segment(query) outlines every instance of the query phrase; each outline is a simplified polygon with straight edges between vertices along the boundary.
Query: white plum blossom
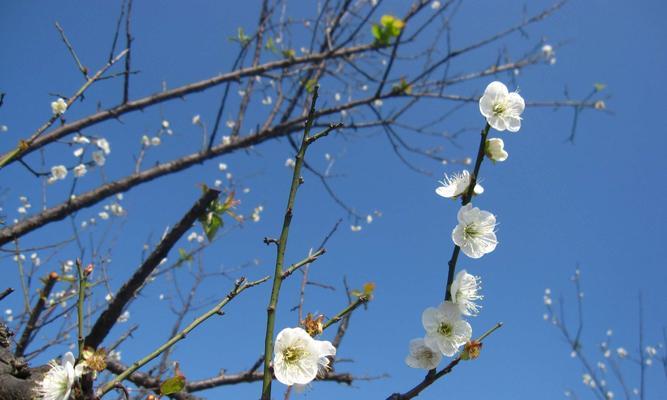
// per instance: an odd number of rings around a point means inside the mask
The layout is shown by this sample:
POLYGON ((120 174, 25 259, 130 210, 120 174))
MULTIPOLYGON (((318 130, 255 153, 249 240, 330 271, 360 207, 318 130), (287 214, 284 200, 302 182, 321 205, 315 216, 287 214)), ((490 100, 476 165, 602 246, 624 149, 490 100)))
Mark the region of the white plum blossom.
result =
POLYGON ((504 149, 504 143, 502 139, 498 138, 491 138, 486 141, 485 148, 485 153, 487 157, 491 160, 495 162, 502 162, 508 159, 508 153, 504 149))
POLYGON ((284 167, 294 168, 295 166, 295 160, 291 158, 287 158, 284 165, 286 166, 284 167))
POLYGON ((434 0, 431 4, 431 8, 434 10, 438 10, 441 6, 441 2, 437 0, 434 0))
POLYGON ((55 102, 51 102, 51 109, 53 114, 56 115, 60 115, 64 114, 67 109, 67 105, 66 101, 62 98, 58 98, 55 102))
POLYGON ((328 356, 335 356, 336 350, 334 346, 328 341, 321 341, 313 339, 304 329, 298 327, 296 328, 285 328, 277 335, 274 350, 274 355, 273 366, 276 379, 282 383, 289 386, 296 384, 307 384, 317 377, 318 372, 327 368, 329 364, 328 356))
MULTIPOLYGON (((465 193, 470 185, 471 179, 469 172, 464 170, 460 173, 455 173, 449 176, 445 173, 443 180, 438 182, 443 186, 436 188, 436 194, 443 197, 453 199, 465 193)), ((476 183, 474 191, 474 194, 478 195, 483 193, 484 189, 481 185, 476 183)))
POLYGON ((49 183, 53 183, 57 180, 61 180, 65 179, 68 173, 68 172, 67 168, 63 165, 56 165, 51 168, 51 175, 48 180, 49 183))
POLYGON ((108 220, 110 216, 108 215, 110 214, 105 211, 101 211, 103 212, 99 212, 98 215, 102 220, 108 220))
POLYGON ((130 317, 130 312, 126 310, 118 317, 117 322, 122 323, 124 323, 128 321, 130 317))
POLYGON ((96 151, 92 153, 92 158, 96 165, 98 166, 102 166, 105 164, 106 160, 105 156, 103 151, 96 151))
POLYGON ((152 146, 159 146, 161 143, 161 139, 159 137, 155 136, 156 137, 152 137, 150 140, 152 146))
POLYGON ((74 142, 78 144, 86 144, 90 143, 90 140, 86 137, 78 134, 72 138, 73 142, 74 142))
POLYGON ((83 374, 83 365, 74 366, 75 362, 73 353, 69 352, 64 355, 60 365, 52 360, 49 364, 49 370, 36 388, 36 394, 43 400, 68 400, 70 396, 73 383, 83 374))
POLYGON ((149 147, 151 143, 150 139, 147 135, 143 135, 141 139, 141 142, 144 147, 149 147))
POLYGON ((430 307, 425 310, 422 315, 422 322, 426 332, 425 343, 430 347, 438 350, 444 355, 450 357, 454 355, 460 347, 470 340, 472 333, 472 329, 469 323, 461 319, 461 314, 458 307, 449 301, 440 304, 437 308, 430 307))
POLYGON ((83 154, 84 150, 83 148, 78 148, 73 151, 73 155, 76 157, 80 157, 83 154))
POLYGON ((628 355, 628 353, 626 349, 622 347, 618 347, 616 351, 619 358, 626 358, 628 355))
POLYGON ((502 83, 498 81, 494 81, 488 85, 483 95, 479 101, 479 106, 481 114, 487 119, 487 123, 496 130, 501 131, 507 130, 511 132, 518 132, 521 126, 521 115, 525 108, 525 103, 522 97, 516 92, 509 93, 507 87, 502 83))
POLYGON ((162 128, 165 129, 169 129, 170 125, 170 122, 167 120, 163 120, 161 123, 162 128))
POLYGON ((195 125, 199 125, 201 122, 201 118, 199 114, 198 114, 194 116, 193 116, 192 120, 192 124, 195 125))
POLYGON ((87 172, 87 168, 85 164, 79 164, 73 168, 73 173, 75 177, 80 178, 78 177, 83 177, 87 172))
POLYGON ((439 364, 442 358, 442 354, 438 349, 434 349, 428 346, 423 338, 410 340, 409 349, 410 353, 405 360, 406 364, 412 368, 417 368, 429 370, 436 368, 439 364))
POLYGON ((468 316, 474 316, 478 314, 480 306, 475 303, 475 301, 483 299, 483 296, 478 293, 481 288, 481 278, 470 274, 465 270, 461 270, 456 276, 452 284, 450 289, 452 297, 452 301, 459 309, 462 314, 468 316))
POLYGON ((228 169, 228 165, 225 163, 219 163, 218 167, 220 171, 224 171, 228 169))
POLYGON ((105 155, 111 154, 110 153, 110 145, 108 141, 104 138, 101 138, 96 140, 96 144, 99 149, 103 151, 105 155))
POLYGON ((488 253, 492 252, 498 244, 495 232, 496 220, 495 216, 487 211, 483 211, 469 203, 459 209, 457 217, 459 223, 452 232, 452 239, 455 244, 460 247, 464 254, 471 258, 479 258, 488 253))

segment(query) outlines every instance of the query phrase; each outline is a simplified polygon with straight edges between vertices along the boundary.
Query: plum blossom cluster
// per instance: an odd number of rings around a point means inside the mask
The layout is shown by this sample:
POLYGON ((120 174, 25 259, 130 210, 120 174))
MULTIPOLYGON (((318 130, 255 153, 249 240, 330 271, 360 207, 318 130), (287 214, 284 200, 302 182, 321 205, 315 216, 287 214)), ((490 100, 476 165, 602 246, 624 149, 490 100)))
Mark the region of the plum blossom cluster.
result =
MULTIPOLYGON (((422 314, 422 322, 425 332, 425 337, 411 340, 409 347, 409 353, 405 360, 409 367, 430 370, 436 369, 443 357, 452 357, 460 352, 461 359, 472 359, 478 357, 481 343, 472 339, 472 326, 463 318, 478 316, 481 307, 477 302, 483 298, 481 294, 481 278, 461 269, 453 280, 448 279, 450 283, 445 301, 436 307, 428 307, 422 314)), ((477 259, 494 251, 498 243, 496 235, 497 217, 490 212, 474 207, 471 202, 473 196, 481 195, 484 191, 483 187, 477 182, 477 178, 467 170, 444 176, 435 192, 439 196, 450 199, 462 199, 463 204, 457 214, 457 224, 450 235, 455 245, 455 256, 459 250, 470 258, 477 259)), ((482 132, 482 142, 474 174, 478 174, 484 155, 495 163, 507 160, 508 155, 501 138, 487 138, 490 128, 503 131, 517 132, 521 126, 521 115, 525 107, 524 99, 516 92, 510 93, 503 83, 496 81, 489 84, 479 102, 479 110, 486 120, 486 126, 482 132)))

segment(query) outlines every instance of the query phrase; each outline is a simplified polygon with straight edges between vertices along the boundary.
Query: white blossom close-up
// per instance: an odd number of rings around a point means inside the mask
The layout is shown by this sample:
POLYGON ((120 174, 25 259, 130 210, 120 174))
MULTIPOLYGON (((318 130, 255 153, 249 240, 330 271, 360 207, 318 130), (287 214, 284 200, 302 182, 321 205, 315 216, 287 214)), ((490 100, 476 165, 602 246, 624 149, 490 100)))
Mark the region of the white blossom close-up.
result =
POLYGON ((51 102, 51 109, 53 114, 56 115, 60 115, 64 114, 67 109, 67 105, 66 101, 62 98, 58 98, 55 102, 51 102))
POLYGON ((479 106, 481 114, 486 117, 488 125, 499 131, 505 131, 516 132, 520 130, 522 120, 521 115, 525 108, 525 103, 523 98, 516 92, 509 92, 507 87, 502 83, 498 81, 494 81, 488 85, 483 95, 479 101, 479 106))
POLYGON ((491 138, 486 141, 485 148, 485 153, 487 157, 491 160, 495 162, 502 162, 508 159, 508 153, 504 149, 504 143, 502 139, 498 138, 491 138))
POLYGON ((110 145, 108 141, 104 138, 101 138, 96 140, 96 144, 99 149, 103 151, 105 155, 111 154, 110 153, 110 145))
POLYGON ((98 166, 102 166, 105 164, 106 160, 105 156, 103 151, 96 151, 92 153, 92 158, 96 165, 98 166))
POLYGON ((83 177, 87 172, 87 168, 85 164, 79 164, 73 168, 73 173, 75 177, 80 178, 78 177, 83 177))
POLYGON ((460 247, 464 254, 471 258, 479 258, 495 249, 498 243, 495 232, 496 220, 495 216, 489 212, 481 210, 469 203, 461 208, 457 214, 458 224, 452 232, 452 239, 454 243, 460 247))
MULTIPOLYGON (((436 194, 443 197, 453 199, 465 193, 469 186, 471 181, 470 173, 466 170, 464 170, 460 173, 454 173, 450 175, 445 174, 443 180, 438 182, 442 185, 436 189, 436 194)), ((482 194, 484 190, 482 186, 477 182, 474 189, 474 194, 477 195, 482 194)))
POLYGON ((470 325, 467 321, 461 319, 461 314, 458 307, 449 301, 440 304, 437 308, 431 306, 425 310, 422 315, 422 322, 426 332, 425 343, 432 348, 437 349, 444 355, 450 357, 454 355, 460 347, 470 340, 472 333, 472 329, 470 325))
POLYGON ((60 364, 54 361, 49 362, 49 370, 45 375, 43 379, 36 388, 37 395, 43 400, 68 400, 74 383, 83 373, 83 368, 80 364, 75 367, 75 361, 73 353, 69 352, 64 355, 60 364))
POLYGON ((303 328, 285 328, 277 335, 274 348, 274 355, 273 366, 276 379, 282 383, 289 386, 296 384, 307 384, 317 377, 318 372, 326 369, 329 364, 328 356, 335 356, 336 350, 334 346, 328 341, 321 341, 313 339, 303 328))
POLYGON ((405 360, 406 364, 412 368, 415 368, 429 370, 436 368, 442 359, 442 354, 438 349, 434 349, 428 346, 423 338, 410 340, 409 349, 409 354, 405 360))
POLYGON ((51 183, 55 182, 57 180, 61 180, 65 179, 68 173, 68 172, 67 168, 63 165, 56 165, 51 168, 51 175, 48 179, 48 182, 51 183))
POLYGON ((475 303, 475 301, 483 299, 483 296, 479 294, 481 287, 481 278, 470 274, 465 270, 460 270, 452 283, 450 290, 452 295, 452 301, 459 309, 462 314, 468 316, 474 316, 478 314, 480 306, 475 303))

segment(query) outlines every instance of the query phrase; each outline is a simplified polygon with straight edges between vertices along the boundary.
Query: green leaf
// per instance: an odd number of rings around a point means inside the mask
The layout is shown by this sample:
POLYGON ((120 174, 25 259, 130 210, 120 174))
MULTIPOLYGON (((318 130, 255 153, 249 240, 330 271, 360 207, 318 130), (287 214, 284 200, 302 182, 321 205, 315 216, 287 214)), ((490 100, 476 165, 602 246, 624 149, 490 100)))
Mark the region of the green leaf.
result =
POLYGON ((193 259, 192 255, 182 248, 180 248, 178 249, 179 255, 179 261, 183 262, 187 261, 189 262, 193 261, 193 259))
POLYGON ((163 395, 168 395, 176 393, 181 391, 185 386, 185 376, 175 376, 164 381, 160 386, 160 393, 163 395))
POLYGON ((213 213, 209 213, 207 220, 203 227, 206 235, 209 241, 212 241, 220 227, 224 225, 221 217, 217 214, 213 213))
POLYGON ((317 80, 313 79, 309 79, 305 84, 305 88, 308 93, 312 93, 317 83, 317 80))
POLYGON ((382 33, 383 31, 379 25, 375 24, 373 24, 371 28, 371 32, 373 36, 378 42, 381 41, 382 37, 382 33))
POLYGON ((295 57, 296 55, 296 53, 294 49, 285 49, 287 50, 282 50, 282 53, 283 57, 290 59, 295 57))
POLYGON ((277 52, 276 45, 275 47, 275 43, 272 37, 269 37, 265 45, 265 48, 273 52, 277 52))

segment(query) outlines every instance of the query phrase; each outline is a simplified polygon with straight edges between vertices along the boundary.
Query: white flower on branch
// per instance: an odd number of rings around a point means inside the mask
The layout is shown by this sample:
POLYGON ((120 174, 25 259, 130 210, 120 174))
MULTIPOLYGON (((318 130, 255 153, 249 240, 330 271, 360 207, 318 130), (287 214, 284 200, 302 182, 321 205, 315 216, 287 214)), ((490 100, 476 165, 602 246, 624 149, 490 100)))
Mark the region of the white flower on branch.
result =
POLYGON ((87 168, 85 164, 79 164, 73 168, 73 173, 75 177, 80 178, 78 177, 83 177, 87 172, 87 168))
POLYGON ((61 115, 65 113, 67 109, 67 105, 66 101, 62 98, 58 98, 55 102, 51 102, 51 106, 52 112, 54 115, 61 115))
MULTIPOLYGON (((470 173, 466 170, 464 170, 460 173, 455 173, 449 176, 445 173, 443 180, 438 182, 442 185, 436 189, 436 194, 446 198, 454 199, 466 192, 470 184, 471 180, 470 173)), ((483 193, 484 189, 480 184, 475 184, 474 194, 478 195, 483 193)))
POLYGON ((481 289, 481 278, 471 275, 465 270, 461 270, 456 276, 452 284, 450 289, 452 296, 452 301, 459 309, 462 314, 468 316, 474 316, 478 314, 480 306, 475 303, 475 301, 483 299, 483 296, 478 293, 481 289))
POLYGON ((49 183, 52 183, 58 180, 62 180, 66 178, 68 172, 67 168, 63 165, 56 165, 51 168, 51 175, 48 180, 49 183))
POLYGON ((460 247, 464 254, 471 258, 479 258, 495 249, 498 243, 495 232, 496 220, 495 216, 487 211, 483 211, 476 207, 473 208, 472 204, 468 204, 460 208, 457 217, 459 223, 452 232, 452 239, 454 243, 460 247))
POLYGON ((429 370, 436 368, 439 364, 442 358, 442 353, 437 348, 433 349, 427 345, 424 339, 418 338, 410 341, 409 348, 410 353, 405 360, 406 364, 412 368, 417 368, 429 370))
POLYGON ((110 153, 110 145, 108 141, 104 138, 101 138, 96 140, 96 145, 99 149, 103 151, 105 155, 111 154, 110 153))
POLYGON ((504 143, 502 139, 498 138, 491 138, 486 141, 485 148, 485 153, 487 157, 491 160, 495 162, 501 162, 505 161, 508 157, 508 153, 504 149, 504 143))
POLYGON ((84 150, 83 148, 78 148, 74 150, 73 154, 75 157, 79 157, 83 154, 84 150))
POLYGON ((444 355, 450 357, 454 355, 460 347, 470 340, 472 333, 472 329, 469 323, 461 319, 461 314, 458 307, 448 301, 441 304, 436 308, 430 307, 425 310, 422 315, 422 322, 426 332, 425 343, 432 348, 437 349, 444 355))
POLYGON ((487 123, 496 130, 501 131, 507 130, 511 132, 518 132, 521 126, 521 114, 525 108, 525 103, 523 98, 516 92, 509 93, 507 87, 502 83, 498 81, 494 81, 488 85, 479 103, 480 112, 487 119, 487 123))
POLYGON ((60 365, 52 360, 49 364, 49 370, 45 375, 43 379, 36 388, 36 392, 40 399, 47 400, 68 400, 70 396, 71 390, 74 383, 83 373, 83 365, 74 366, 75 362, 74 356, 71 352, 67 352, 63 357, 60 365))
POLYGON ((307 384, 317 377, 318 372, 326 369, 330 363, 327 357, 336 355, 336 348, 328 341, 321 341, 313 339, 303 328, 284 328, 277 336, 274 349, 274 358, 273 362, 274 370, 277 379, 282 383, 289 386, 295 384, 307 384))
POLYGON ((198 114, 194 116, 193 116, 192 120, 192 124, 195 125, 199 125, 201 122, 201 118, 199 114, 198 114))
POLYGON ((98 166, 102 166, 105 164, 106 160, 103 151, 96 151, 92 153, 92 158, 96 165, 98 166))
POLYGON ((86 137, 78 134, 72 138, 73 142, 74 142, 78 144, 86 144, 90 143, 90 140, 86 137))

